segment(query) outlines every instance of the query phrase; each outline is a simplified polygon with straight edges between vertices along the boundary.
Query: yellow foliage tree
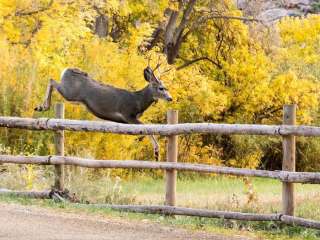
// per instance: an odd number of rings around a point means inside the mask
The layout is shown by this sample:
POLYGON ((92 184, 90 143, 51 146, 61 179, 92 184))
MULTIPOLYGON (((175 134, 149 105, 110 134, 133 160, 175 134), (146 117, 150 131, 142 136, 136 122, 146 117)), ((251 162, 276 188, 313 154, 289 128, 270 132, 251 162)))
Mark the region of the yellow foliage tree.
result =
MULTIPOLYGON (((164 11, 169 5, 168 1, 100 1, 32 0, 26 1, 0 0, 0 115, 32 117, 54 116, 53 111, 41 115, 34 113, 33 108, 41 101, 49 78, 59 79, 60 73, 65 67, 72 66, 79 67, 101 82, 132 90, 144 87, 143 70, 147 63, 148 56, 152 56, 154 66, 159 56, 165 62, 165 57, 157 47, 142 55, 138 49, 144 39, 152 33, 154 22, 162 21, 164 11), (104 14, 114 20, 113 27, 105 38, 99 38, 92 29, 93 22, 99 14, 104 14), (113 30, 120 36, 116 39, 110 35, 113 30)), ((200 61, 181 69, 174 69, 184 63, 178 59, 175 68, 162 79, 174 97, 174 102, 170 104, 160 102, 150 108, 143 117, 143 121, 156 123, 165 122, 165 111, 170 107, 180 110, 180 122, 186 122, 271 123, 280 123, 282 105, 288 103, 297 103, 299 107, 299 123, 313 123, 318 110, 319 60, 320 16, 312 16, 302 19, 286 18, 279 23, 282 44, 271 54, 265 51, 261 43, 250 38, 248 26, 241 21, 224 19, 213 19, 189 36, 182 45, 180 51, 181 56, 191 59, 199 55, 207 56, 211 61, 200 61)), ((181 138, 180 161, 199 162, 211 164, 226 164, 236 166, 257 167, 266 154, 266 150, 254 141, 248 140, 246 147, 242 138, 236 137, 228 138, 203 135, 181 138)), ((147 140, 135 137, 93 133, 67 133, 66 142, 67 154, 86 156, 104 159, 152 159, 152 148, 147 140)), ((15 146, 11 151, 19 153, 27 149, 34 154, 50 154, 53 150, 51 133, 29 133, 19 130, 1 131, 1 141, 6 145, 15 146)), ((92 119, 95 118, 82 107, 66 102, 66 117, 77 119, 92 119)), ((241 12, 233 6, 233 1, 226 1, 221 5, 216 5, 231 16, 241 16, 241 12)), ((162 160, 164 157, 164 142, 161 138, 162 150, 162 160)), ((54 101, 62 101, 61 97, 56 94, 54 101)), ((207 6, 205 0, 197 7, 207 6)))

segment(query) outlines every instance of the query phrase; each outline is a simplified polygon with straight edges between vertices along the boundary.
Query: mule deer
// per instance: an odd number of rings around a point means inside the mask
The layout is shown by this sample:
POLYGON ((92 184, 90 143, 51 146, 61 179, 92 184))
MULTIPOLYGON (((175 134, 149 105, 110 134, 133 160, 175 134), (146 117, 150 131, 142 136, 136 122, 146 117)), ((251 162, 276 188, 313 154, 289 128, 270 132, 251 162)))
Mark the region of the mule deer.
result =
MULTIPOLYGON (((163 99, 167 101, 173 101, 168 91, 160 80, 160 77, 155 76, 154 71, 160 67, 159 62, 154 70, 148 65, 144 70, 144 78, 149 84, 141 90, 133 92, 100 83, 92 79, 87 73, 75 68, 66 68, 61 74, 61 84, 50 78, 43 104, 35 108, 36 111, 45 111, 49 109, 51 104, 51 98, 53 89, 55 89, 68 101, 83 103, 92 114, 101 119, 122 123, 133 124, 142 124, 139 118, 150 105, 159 99, 163 99)), ((154 149, 155 157, 157 161, 159 157, 159 146, 154 136, 150 136, 154 149)))

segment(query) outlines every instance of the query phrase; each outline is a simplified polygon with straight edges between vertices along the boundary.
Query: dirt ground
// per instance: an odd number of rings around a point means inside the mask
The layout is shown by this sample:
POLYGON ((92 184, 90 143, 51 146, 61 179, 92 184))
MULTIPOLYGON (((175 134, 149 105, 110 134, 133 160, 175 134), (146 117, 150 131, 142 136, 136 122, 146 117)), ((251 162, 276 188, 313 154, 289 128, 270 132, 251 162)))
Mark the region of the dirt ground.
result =
POLYGON ((49 240, 67 240, 71 239, 82 240, 120 240, 131 239, 158 240, 168 239, 172 240, 177 239, 197 239, 201 240, 205 239, 220 240, 248 240, 247 238, 236 236, 232 237, 228 236, 216 235, 212 233, 208 233, 201 231, 193 231, 181 229, 174 227, 170 227, 145 221, 133 221, 111 218, 81 214, 56 212, 52 209, 47 209, 31 206, 22 206, 15 204, 8 204, 0 203, 0 240, 40 240, 44 239, 49 240))

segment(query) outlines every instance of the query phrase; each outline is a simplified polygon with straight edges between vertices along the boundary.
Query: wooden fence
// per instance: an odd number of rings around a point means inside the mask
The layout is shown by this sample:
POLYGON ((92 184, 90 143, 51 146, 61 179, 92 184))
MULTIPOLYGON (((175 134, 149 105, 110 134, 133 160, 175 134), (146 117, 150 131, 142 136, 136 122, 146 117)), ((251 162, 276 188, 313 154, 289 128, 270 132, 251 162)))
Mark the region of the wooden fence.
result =
MULTIPOLYGON (((165 206, 106 205, 102 204, 95 204, 96 207, 107 207, 115 209, 138 212, 143 212, 206 217, 255 221, 278 221, 288 224, 320 229, 320 222, 294 217, 294 183, 307 183, 320 184, 320 173, 295 172, 295 136, 320 136, 320 127, 308 126, 296 126, 296 105, 284 105, 283 125, 262 125, 195 123, 178 124, 178 112, 170 109, 167 114, 168 124, 148 125, 136 125, 115 123, 104 121, 85 121, 64 119, 64 109, 62 104, 57 104, 55 108, 57 119, 39 118, 40 119, 9 117, 0 117, 0 127, 29 129, 30 130, 55 130, 55 141, 56 151, 54 156, 22 156, 0 155, 0 163, 30 164, 55 165, 55 189, 64 190, 64 165, 69 165, 93 168, 125 168, 148 169, 163 169, 166 173, 165 206), (176 207, 176 174, 177 170, 210 173, 278 179, 283 182, 282 199, 282 213, 276 214, 259 214, 235 212, 217 211, 176 207), (183 134, 200 134, 198 133, 223 134, 262 135, 280 136, 283 140, 283 162, 282 171, 274 171, 245 169, 199 164, 178 163, 178 135, 183 134), (162 162, 131 160, 97 160, 74 157, 64 156, 64 130, 75 131, 101 132, 134 135, 148 135, 155 134, 167 136, 167 162, 162 162)), ((6 190, 0 190, 0 194, 13 194, 23 196, 45 198, 50 196, 50 191, 44 192, 22 192, 6 190)))

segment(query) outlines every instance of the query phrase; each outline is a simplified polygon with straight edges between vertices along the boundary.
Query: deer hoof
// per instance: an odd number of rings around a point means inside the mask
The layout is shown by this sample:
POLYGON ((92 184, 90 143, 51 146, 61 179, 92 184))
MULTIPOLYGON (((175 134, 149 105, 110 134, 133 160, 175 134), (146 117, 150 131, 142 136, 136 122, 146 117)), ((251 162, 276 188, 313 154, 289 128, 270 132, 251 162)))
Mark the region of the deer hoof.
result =
POLYGON ((34 111, 41 111, 40 108, 40 106, 36 107, 35 106, 34 111))
POLYGON ((40 111, 39 112, 43 111, 43 107, 41 106, 39 106, 33 109, 36 111, 40 111))
POLYGON ((48 107, 43 105, 41 105, 37 107, 33 110, 41 112, 43 111, 47 111, 48 109, 48 107))
POLYGON ((155 157, 155 160, 158 161, 159 161, 159 151, 157 149, 154 153, 155 157))

